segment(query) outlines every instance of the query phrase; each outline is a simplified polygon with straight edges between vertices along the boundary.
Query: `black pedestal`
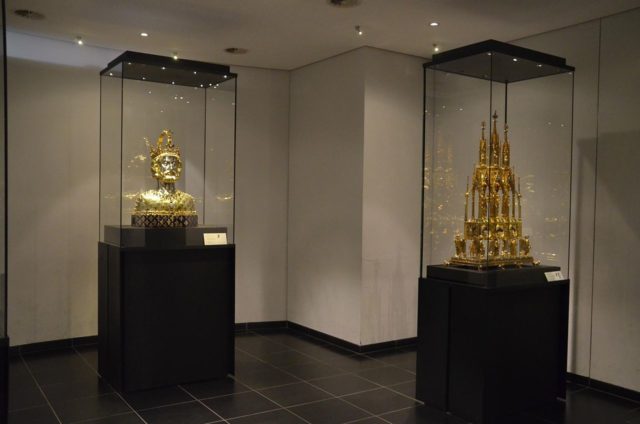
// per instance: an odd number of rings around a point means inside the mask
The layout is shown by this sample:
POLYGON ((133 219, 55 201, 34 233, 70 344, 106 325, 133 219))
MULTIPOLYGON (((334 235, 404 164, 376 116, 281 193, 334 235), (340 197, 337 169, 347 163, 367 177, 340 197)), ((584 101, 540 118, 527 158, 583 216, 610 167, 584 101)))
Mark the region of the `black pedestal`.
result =
POLYGON ((554 403, 565 396, 565 384, 567 348, 569 280, 548 283, 543 273, 560 269, 540 266, 528 268, 481 271, 450 267, 428 267, 426 279, 421 279, 419 285, 418 340, 416 396, 426 404, 451 413, 476 424, 499 423, 509 416, 531 408, 554 403))
POLYGON ((190 246, 179 248, 143 248, 121 247, 99 242, 99 370, 101 375, 118 390, 130 391, 223 377, 234 371, 234 279, 235 249, 233 245, 208 246, 190 246))
POLYGON ((133 247, 164 248, 190 246, 202 246, 204 243, 204 234, 209 233, 222 233, 227 234, 227 227, 200 226, 173 228, 155 228, 109 225, 104 225, 104 241, 109 244, 118 245, 122 247, 133 247))
POLYGON ((8 420, 9 373, 9 337, 0 338, 0 424, 6 424, 8 420))

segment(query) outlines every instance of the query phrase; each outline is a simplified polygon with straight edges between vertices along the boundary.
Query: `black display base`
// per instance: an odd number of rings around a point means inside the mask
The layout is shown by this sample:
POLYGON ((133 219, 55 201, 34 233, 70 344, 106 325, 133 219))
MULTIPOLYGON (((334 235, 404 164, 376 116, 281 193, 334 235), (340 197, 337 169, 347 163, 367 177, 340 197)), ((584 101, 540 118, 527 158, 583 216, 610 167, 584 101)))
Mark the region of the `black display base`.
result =
POLYGON ((5 337, 0 339, 0 424, 8 424, 8 413, 9 379, 9 337, 5 337))
POLYGON ((546 283, 546 278, 544 274, 547 272, 559 271, 560 267, 543 265, 506 268, 501 269, 496 268, 481 270, 470 268, 448 265, 432 265, 427 267, 427 277, 437 279, 483 286, 486 287, 501 287, 526 284, 546 283))
POLYGON ((503 423, 508 417, 531 408, 552 404, 565 397, 569 290, 569 280, 547 283, 543 273, 558 268, 550 267, 535 267, 510 270, 480 271, 449 267, 428 267, 428 277, 419 281, 418 337, 416 397, 427 404, 477 424, 503 423), (456 280, 441 279, 446 276, 460 278, 456 280), (487 285, 479 285, 476 281, 486 281, 487 285), (434 273, 442 278, 433 278, 434 273))
POLYGON ((223 377, 234 372, 234 283, 235 245, 187 247, 177 249, 127 248, 100 242, 99 247, 99 371, 103 378, 120 391, 133 391, 223 377))
POLYGON ((185 246, 204 246, 204 233, 222 233, 227 234, 227 230, 225 227, 205 226, 200 226, 177 228, 152 228, 128 226, 104 225, 104 242, 125 247, 173 248, 185 246))

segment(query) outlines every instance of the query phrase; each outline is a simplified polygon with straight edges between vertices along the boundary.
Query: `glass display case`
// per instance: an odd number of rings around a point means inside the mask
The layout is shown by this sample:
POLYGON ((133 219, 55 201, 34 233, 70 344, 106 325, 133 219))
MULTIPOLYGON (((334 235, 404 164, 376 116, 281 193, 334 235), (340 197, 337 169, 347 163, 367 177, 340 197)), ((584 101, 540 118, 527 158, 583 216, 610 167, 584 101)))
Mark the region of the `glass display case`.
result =
POLYGON ((532 267, 542 264, 557 267, 566 274, 568 270, 569 246, 573 100, 573 68, 567 65, 565 59, 493 40, 489 40, 438 54, 424 68, 424 133, 421 276, 426 277, 428 265, 443 264, 453 267, 480 270, 532 267))
POLYGON ((100 241, 122 247, 170 247, 232 244, 234 239, 234 201, 236 77, 226 66, 127 51, 113 61, 101 72, 100 135, 100 216, 99 221, 100 241))

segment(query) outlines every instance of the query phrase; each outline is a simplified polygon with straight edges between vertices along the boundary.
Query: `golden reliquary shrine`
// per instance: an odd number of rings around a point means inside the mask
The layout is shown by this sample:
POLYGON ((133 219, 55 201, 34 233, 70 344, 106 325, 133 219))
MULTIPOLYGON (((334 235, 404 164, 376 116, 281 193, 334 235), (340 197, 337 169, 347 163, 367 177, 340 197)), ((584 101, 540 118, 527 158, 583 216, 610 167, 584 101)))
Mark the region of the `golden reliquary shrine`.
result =
POLYGON ((491 133, 491 139, 489 149, 485 137, 485 122, 482 123, 482 133, 480 141, 478 162, 474 167, 470 191, 468 179, 465 196, 464 235, 457 234, 454 241, 456 253, 447 264, 482 268, 533 265, 540 264, 531 257, 531 249, 529 237, 522 234, 522 216, 520 182, 511 163, 507 123, 504 127, 504 139, 501 144, 497 129, 497 113, 494 112, 491 133), (469 202, 471 198, 471 206, 469 215, 469 202))

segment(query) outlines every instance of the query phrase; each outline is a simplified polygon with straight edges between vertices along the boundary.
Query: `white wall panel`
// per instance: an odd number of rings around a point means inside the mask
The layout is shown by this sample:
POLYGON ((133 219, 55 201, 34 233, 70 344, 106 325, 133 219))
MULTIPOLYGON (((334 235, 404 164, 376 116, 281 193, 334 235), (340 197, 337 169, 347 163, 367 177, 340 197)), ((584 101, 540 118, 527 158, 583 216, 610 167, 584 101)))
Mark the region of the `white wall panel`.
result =
POLYGON ((97 322, 98 155, 99 95, 98 69, 71 67, 10 58, 8 62, 9 128, 9 285, 9 334, 13 345, 96 334, 97 322))
POLYGON ((362 237, 362 187, 364 132, 364 83, 363 50, 357 50, 291 72, 291 104, 289 144, 288 310, 288 320, 357 344, 360 344, 360 316, 362 237))
POLYGON ((640 9, 630 12, 603 19, 602 24, 600 94, 598 121, 597 168, 593 301, 593 320, 591 374, 592 378, 634 390, 640 391, 640 285, 638 281, 637 265, 640 261, 640 190, 636 187, 640 176, 640 83, 640 45, 635 41, 640 39, 640 9))
POLYGON ((569 371, 582 375, 589 375, 591 332, 591 307, 593 272, 593 227, 595 200, 595 168, 597 125, 599 38, 600 23, 595 21, 519 40, 515 44, 567 58, 567 64, 576 67, 575 79, 574 102, 572 185, 572 195, 570 257, 571 296, 568 367, 569 371))
POLYGON ((236 323, 286 320, 287 251, 287 232, 289 80, 289 72, 241 67, 233 67, 231 71, 239 73, 238 83, 236 169, 236 323))
POLYGON ((419 267, 421 177, 422 91, 422 58, 369 48, 364 51, 365 67, 364 157, 362 239, 362 345, 414 337, 417 333, 417 298, 419 267))

